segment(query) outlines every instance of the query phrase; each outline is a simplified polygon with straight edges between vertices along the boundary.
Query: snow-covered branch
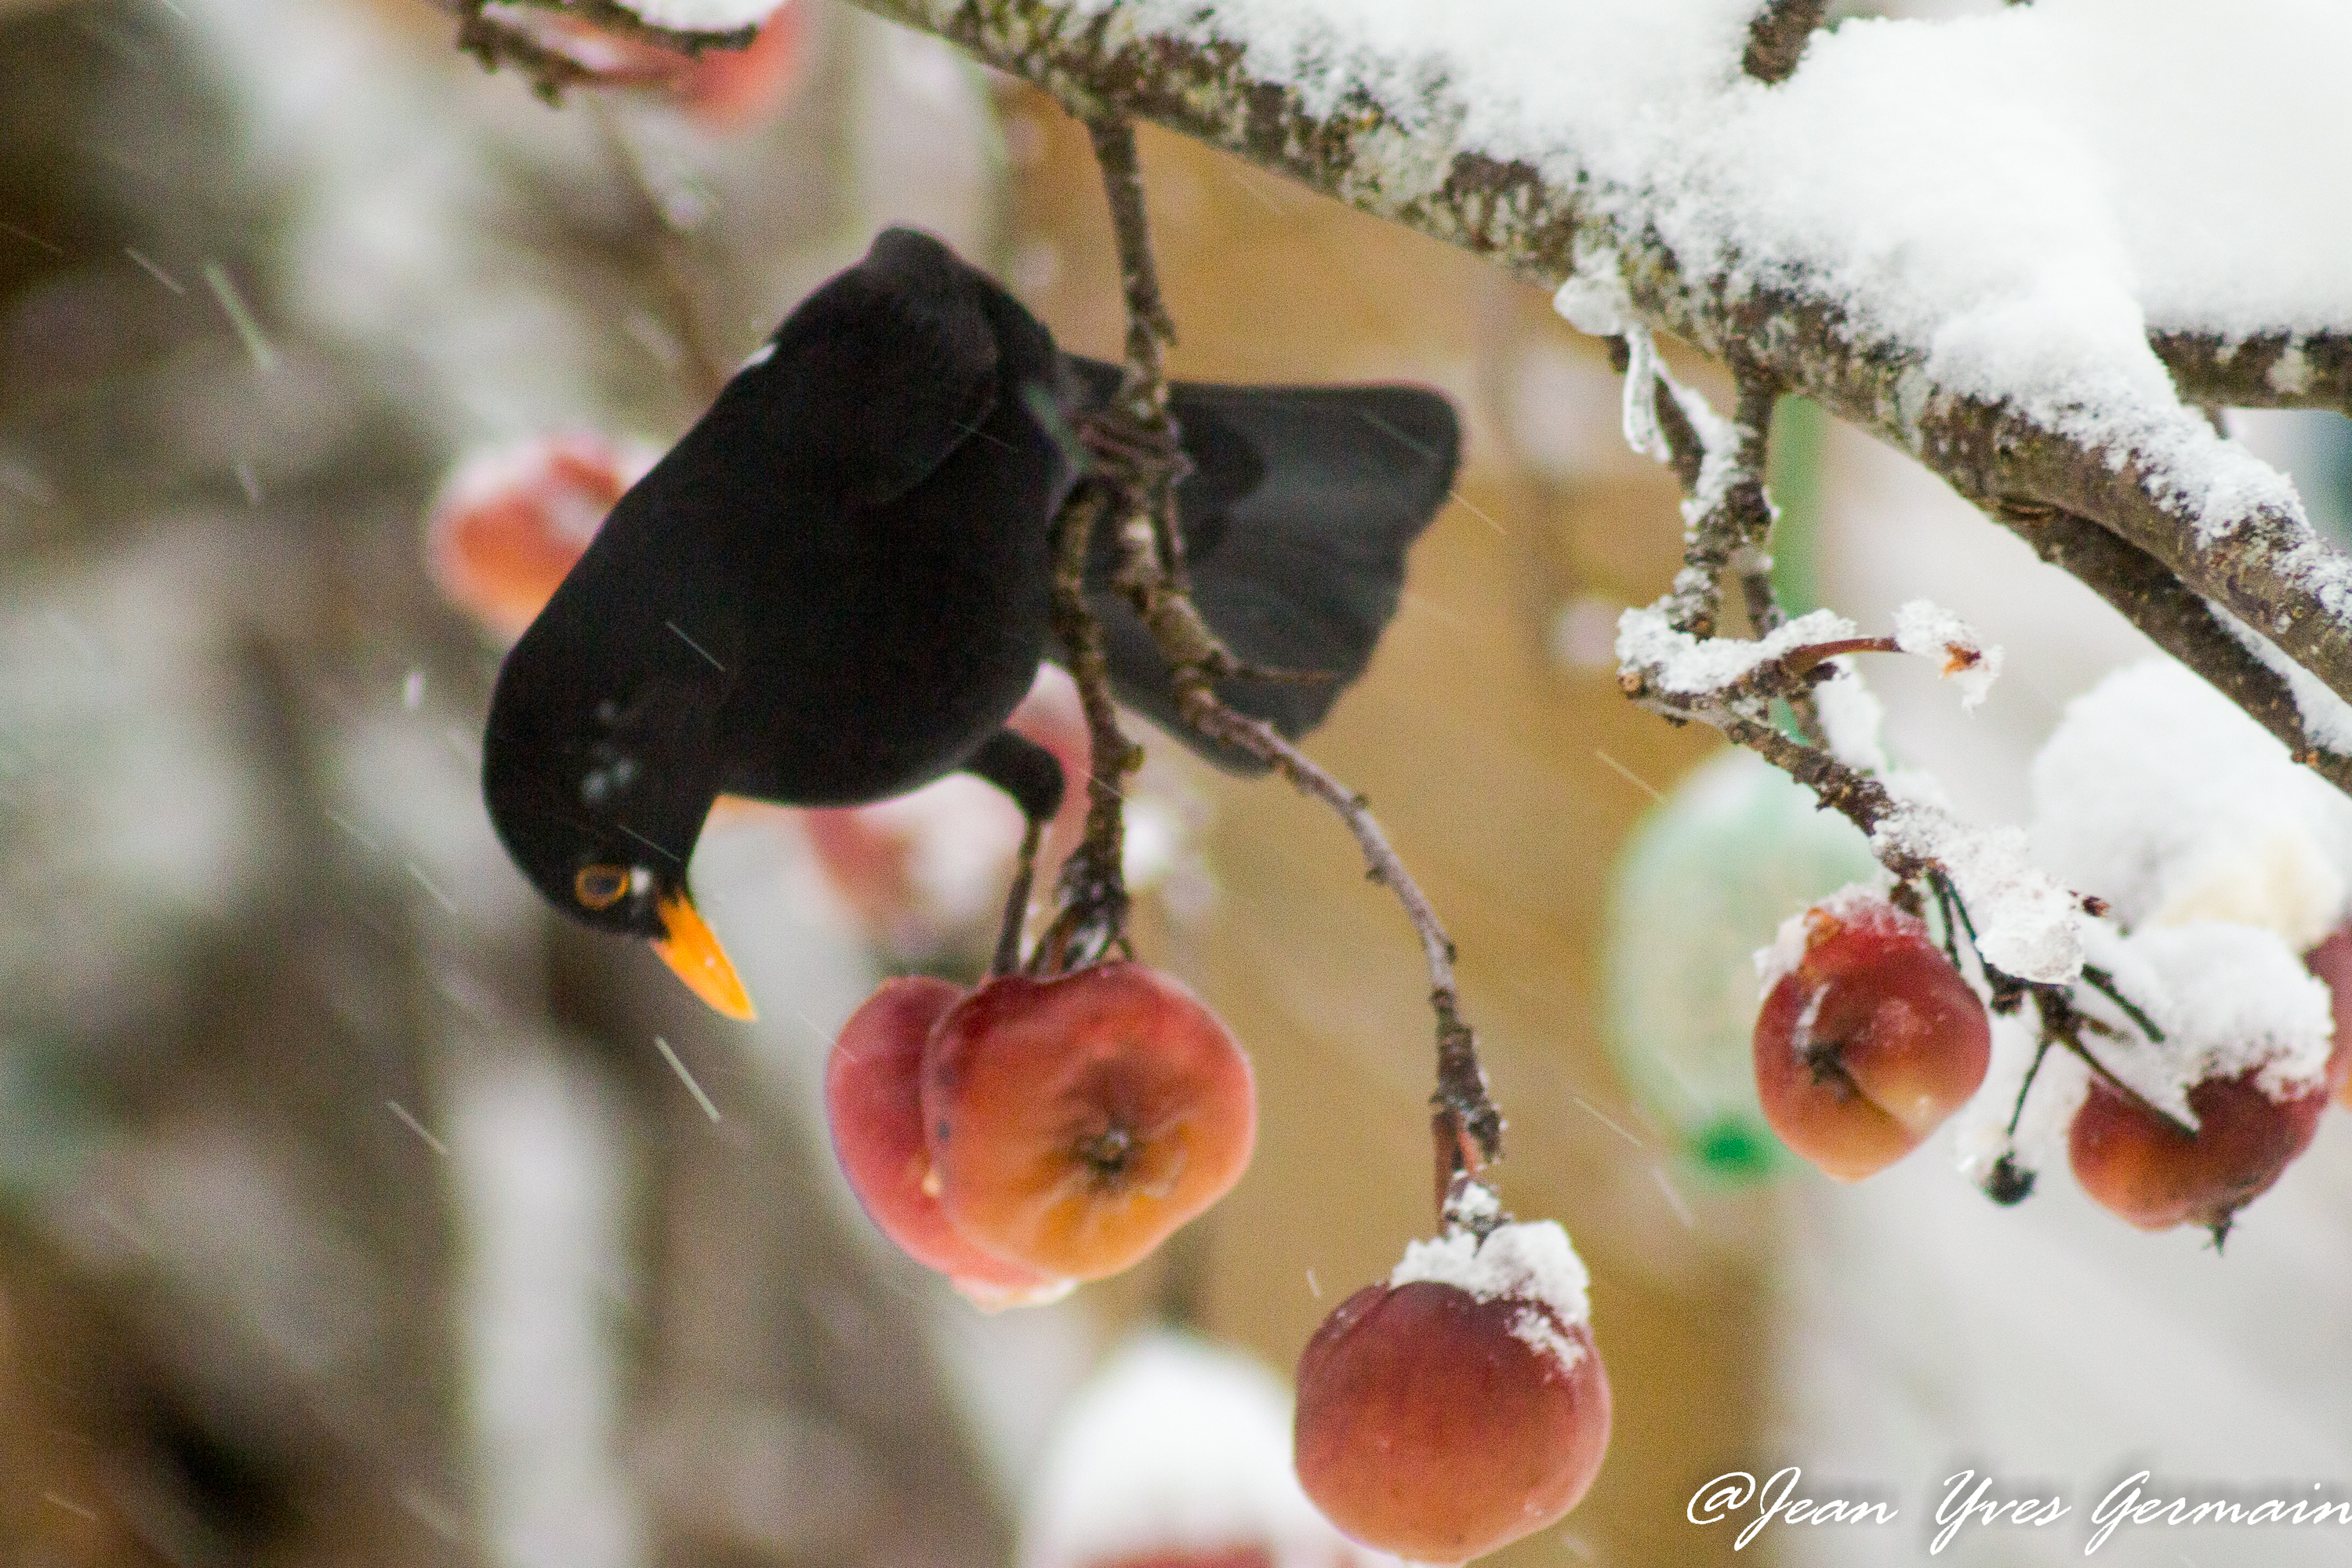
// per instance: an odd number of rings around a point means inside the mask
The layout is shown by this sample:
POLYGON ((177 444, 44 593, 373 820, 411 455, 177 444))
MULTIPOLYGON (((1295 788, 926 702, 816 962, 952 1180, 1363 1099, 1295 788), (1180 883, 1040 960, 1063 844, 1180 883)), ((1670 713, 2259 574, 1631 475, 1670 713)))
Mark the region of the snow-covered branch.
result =
MULTIPOLYGON (((1146 118, 1496 261, 1532 282, 1620 291, 1631 321, 1664 331, 1899 445, 1981 507, 2014 514, 2054 510, 2098 524, 2261 634, 2338 695, 2352 697, 2352 563, 2315 538, 2288 482, 2212 429, 2200 405, 2352 402, 2352 281, 2309 258, 2342 254, 2335 193, 2352 186, 2352 147, 2312 117, 2335 98, 2322 62, 2352 54, 2352 15, 2270 0, 2229 6, 2067 0, 1945 23, 1876 22, 1812 35, 1792 58, 1785 23, 1806 6, 1702 0, 1628 7, 1611 0, 1501 0, 1481 6, 1392 7, 1332 0, 856 0, 868 10, 939 36, 1083 110, 1146 118)), ((640 14, 672 28, 733 25, 750 0, 640 0, 640 14)))

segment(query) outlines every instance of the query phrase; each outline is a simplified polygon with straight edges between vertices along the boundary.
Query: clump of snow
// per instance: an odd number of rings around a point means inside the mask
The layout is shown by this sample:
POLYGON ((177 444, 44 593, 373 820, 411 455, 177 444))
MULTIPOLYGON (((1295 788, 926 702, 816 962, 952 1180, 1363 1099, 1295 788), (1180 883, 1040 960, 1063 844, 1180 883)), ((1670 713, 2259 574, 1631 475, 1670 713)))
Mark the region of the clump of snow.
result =
POLYGON ((1482 1239, 1472 1229, 1454 1228, 1435 1239, 1412 1241, 1388 1281, 1391 1288, 1423 1280, 1453 1285, 1483 1302, 1499 1300, 1528 1302, 1530 1310, 1516 1314, 1510 1328, 1514 1335, 1538 1351, 1552 1353, 1563 1368, 1574 1366, 1584 1352, 1559 1331, 1589 1321, 1588 1273, 1561 1226, 1553 1221, 1514 1222, 1498 1226, 1482 1239))
POLYGON ((652 26, 681 31, 726 32, 757 25, 777 7, 778 0, 618 0, 618 3, 652 26))
POLYGON ((1807 919, 1810 910, 1800 910, 1781 921, 1772 943, 1755 952, 1753 961, 1759 979, 1759 995, 1768 995, 1782 978, 1794 972, 1801 963, 1808 945, 1809 931, 1807 919))
POLYGON ((1664 463, 1671 460, 1672 449, 1656 418, 1654 396, 1664 371, 1652 334, 1645 325, 1630 321, 1622 331, 1630 353, 1622 386, 1622 419, 1625 439, 1633 450, 1664 463))
POLYGON ((1987 963, 2021 979, 2063 984, 2076 977, 2083 963, 2082 912, 2078 897, 2028 859, 2025 832, 2015 827, 1971 827, 1938 806, 1906 800, 1880 822, 1871 842, 1881 856, 1902 855, 1939 863, 1949 876, 1972 921, 1977 950, 1987 963))
POLYGON ((1699 638, 1674 628, 1662 610, 1654 606, 1630 608, 1620 617, 1616 650, 1622 666, 1643 673, 1662 689, 1677 694, 1702 695, 1718 691, 1759 667, 1805 646, 1854 637, 1855 624, 1828 610, 1818 610, 1787 622, 1763 639, 1699 638))
POLYGON ((1574 272, 1558 288, 1553 300, 1554 310, 1580 331, 1602 338, 1625 333, 1639 321, 1622 275, 1622 261, 1613 250, 1603 249, 1578 256, 1574 272))
POLYGON ((2037 858, 2073 883, 2105 899, 2125 929, 2221 919, 2262 926, 2300 952, 2316 943, 2343 919, 2352 900, 2352 802, 2292 759, 2280 742, 2205 683, 2172 661, 2157 658, 2119 671, 2074 702, 2033 763, 2032 841, 2037 858))
POLYGON ((2273 933, 2248 925, 2206 921, 2176 927, 2144 929, 2123 940, 2140 961, 2139 990, 2117 975, 2119 986, 2158 1023, 2167 1037, 2151 1049, 2096 1041, 2093 1052, 2116 1077, 2153 1102, 2192 1125, 2185 1093, 2199 1082, 2257 1072, 2257 1085, 2274 1100, 2306 1094, 2322 1082, 2332 1040, 2333 1016, 2329 991, 2273 933))
POLYGON ((1493 1189, 1477 1181, 1458 1179, 1459 1186, 1446 1198, 1445 1215, 1450 1222, 1475 1228, 1490 1228, 1503 1215, 1499 1198, 1493 1189))
POLYGON ((1299 1489, 1292 1462, 1292 1400, 1277 1377, 1246 1357, 1183 1334, 1161 1331, 1139 1335, 1112 1356, 1064 1410, 1042 1456, 1023 1519, 1020 1568, 1078 1568, 1127 1559, 1263 1546, 1278 1568, 1379 1568, 1397 1561, 1343 1539, 1299 1489))
POLYGON ((2003 651, 1997 646, 1984 644, 1969 626, 1955 614, 1923 599, 1911 601, 1899 607, 1894 616, 1896 646, 1904 652, 1940 660, 1942 676, 1956 679, 1960 689, 1963 710, 1973 710, 1982 703, 2000 672, 2003 651))

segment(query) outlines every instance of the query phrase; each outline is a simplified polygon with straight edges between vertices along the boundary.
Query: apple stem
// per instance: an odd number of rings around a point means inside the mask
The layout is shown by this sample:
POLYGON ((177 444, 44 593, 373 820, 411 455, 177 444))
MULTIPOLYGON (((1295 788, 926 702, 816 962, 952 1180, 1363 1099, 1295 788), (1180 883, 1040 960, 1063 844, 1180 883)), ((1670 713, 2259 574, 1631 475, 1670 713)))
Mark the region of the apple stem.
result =
POLYGON ((989 972, 991 978, 1012 973, 1020 967, 1022 934, 1025 926, 1034 878, 1036 859, 1042 844, 1045 823, 1033 816, 1026 820, 1023 840, 1017 856, 1015 873, 1008 893, 995 951, 989 972))
POLYGON ((2085 963, 2082 972, 2084 982, 2105 995, 2129 1017, 2151 1043, 2161 1044, 2165 1038, 2164 1033, 2143 1010, 2124 994, 2111 975, 2097 966, 2085 963))
MULTIPOLYGON (((1110 504, 1113 488, 1096 476, 1080 481, 1054 520, 1055 567, 1052 621, 1080 696, 1090 735, 1089 800, 1083 837, 1065 864, 1056 892, 1057 914, 1032 953, 1029 968, 1045 976, 1097 962, 1115 947, 1125 951, 1129 897, 1123 876, 1123 781, 1140 763, 1140 752, 1121 731, 1112 693, 1103 635, 1084 597, 1085 569, 1092 530, 1110 504)), ((1009 942, 1018 953, 1018 921, 1026 909, 1009 904, 997 951, 1001 963, 1009 942)))

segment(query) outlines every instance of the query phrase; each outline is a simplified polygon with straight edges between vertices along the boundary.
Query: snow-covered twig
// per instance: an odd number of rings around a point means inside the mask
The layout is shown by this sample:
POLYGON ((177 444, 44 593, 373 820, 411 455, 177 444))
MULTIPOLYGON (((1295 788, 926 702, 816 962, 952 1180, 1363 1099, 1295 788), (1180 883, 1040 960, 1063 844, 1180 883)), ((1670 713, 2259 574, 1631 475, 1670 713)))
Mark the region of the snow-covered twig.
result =
POLYGON ((2309 732, 2305 714, 2287 679, 2256 658, 2216 616, 2209 602, 2182 584, 2177 576, 2147 552, 2085 520, 2049 508, 2011 509, 1997 514, 2045 561, 2065 571, 2088 586, 2162 648, 2209 682, 2285 745, 2294 756, 2341 788, 2352 792, 2352 757, 2320 744, 2309 732))

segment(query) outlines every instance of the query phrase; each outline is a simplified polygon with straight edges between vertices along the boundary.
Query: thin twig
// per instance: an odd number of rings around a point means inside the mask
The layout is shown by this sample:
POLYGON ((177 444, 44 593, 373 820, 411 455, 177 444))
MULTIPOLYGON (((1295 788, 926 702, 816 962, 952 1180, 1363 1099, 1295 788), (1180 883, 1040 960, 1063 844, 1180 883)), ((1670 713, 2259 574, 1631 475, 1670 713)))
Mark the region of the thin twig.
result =
POLYGON ((1344 784, 1264 721, 1241 714, 1220 701, 1202 676, 1179 673, 1179 698, 1184 719, 1200 733, 1245 752, 1272 766, 1302 793, 1322 802, 1340 816, 1364 854, 1369 879, 1389 888, 1402 907, 1423 945, 1431 988, 1431 1004, 1438 1017, 1439 1084, 1434 1101, 1441 1116, 1450 1113, 1476 1154, 1470 1170, 1500 1158, 1503 1121, 1492 1100, 1477 1060, 1474 1033, 1460 1018, 1454 969, 1455 950, 1431 904, 1391 847, 1364 797, 1344 784))
POLYGON ((1045 824, 1037 817, 1028 816, 1016 860, 1015 872, 1007 895, 997 943, 989 971, 991 977, 1011 974, 1020 967, 1022 938, 1026 922, 1045 824))
POLYGON ((1084 578, 1091 531, 1107 507, 1106 487, 1087 480, 1077 487, 1055 518, 1055 566, 1051 620, 1081 698, 1091 742, 1088 807, 1083 837, 1065 864, 1057 889, 1057 912, 1029 961, 1033 973, 1054 973, 1097 961, 1114 947, 1125 949, 1129 898, 1122 875, 1124 780, 1140 762, 1139 752, 1120 729, 1101 630, 1085 601, 1084 578))
POLYGON ((2124 1012, 2137 1025, 2150 1042, 2161 1044, 2165 1037, 2164 1033, 2143 1010, 2124 994, 2110 974, 2097 966, 2085 963, 2082 972, 2084 982, 2099 992, 2124 1012))
POLYGON ((1183 460, 1176 429, 1169 416, 1162 346, 1173 337, 1153 263, 1131 125, 1122 119, 1093 118, 1088 126, 1110 204, 1129 314, 1126 373, 1113 406, 1088 432, 1104 482, 1119 495, 1121 563, 1114 584, 1129 598, 1171 668, 1181 712, 1196 731, 1269 763, 1302 791, 1339 813, 1365 856, 1370 877, 1394 891, 1423 942, 1437 1023, 1437 1089, 1433 1098, 1442 1194, 1458 1172, 1475 1173, 1500 1155, 1503 1123, 1478 1063, 1474 1033, 1460 1018, 1452 942, 1360 796, 1314 763, 1271 725, 1232 710, 1215 696, 1213 680, 1256 673, 1232 658, 1192 605, 1183 573, 1172 491, 1183 460))

